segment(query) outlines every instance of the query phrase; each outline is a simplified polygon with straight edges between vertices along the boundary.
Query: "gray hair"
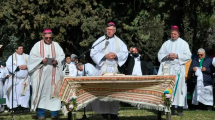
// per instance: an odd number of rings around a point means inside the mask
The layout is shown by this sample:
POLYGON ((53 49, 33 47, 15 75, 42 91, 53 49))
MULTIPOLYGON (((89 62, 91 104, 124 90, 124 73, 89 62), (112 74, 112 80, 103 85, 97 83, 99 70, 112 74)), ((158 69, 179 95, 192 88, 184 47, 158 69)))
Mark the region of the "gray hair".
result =
POLYGON ((72 54, 71 57, 72 58, 70 59, 77 58, 77 55, 76 54, 72 54))
MULTIPOLYGON (((114 25, 113 27, 116 32, 116 27, 114 25)), ((105 31, 107 28, 106 26, 105 31)), ((110 26, 109 25, 109 27, 110 27, 110 26)))
POLYGON ((83 66, 83 63, 78 63, 76 67, 78 70, 83 66))
POLYGON ((199 48, 201 49, 198 49, 198 54, 200 52, 205 53, 205 50, 203 48, 199 48))

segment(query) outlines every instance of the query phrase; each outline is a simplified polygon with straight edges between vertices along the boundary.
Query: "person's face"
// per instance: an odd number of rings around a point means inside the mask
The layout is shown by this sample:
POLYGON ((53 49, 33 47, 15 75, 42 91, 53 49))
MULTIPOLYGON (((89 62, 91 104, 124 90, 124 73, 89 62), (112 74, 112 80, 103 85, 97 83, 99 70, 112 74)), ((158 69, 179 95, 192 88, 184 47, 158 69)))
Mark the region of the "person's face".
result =
POLYGON ((113 37, 113 35, 114 35, 116 31, 113 26, 108 27, 106 29, 106 33, 108 37, 113 37))
POLYGON ((198 52, 198 57, 200 60, 205 57, 205 53, 203 52, 198 52))
POLYGON ((65 59, 66 63, 70 64, 71 63, 71 59, 72 58, 68 57, 65 59))
POLYGON ((51 34, 46 34, 44 35, 43 36, 44 41, 46 44, 50 44, 52 42, 52 38, 53 39, 51 34))
POLYGON ((71 61, 77 63, 77 59, 73 58, 72 57, 71 61))
POLYGON ((174 30, 171 32, 171 39, 174 40, 178 39, 179 35, 178 31, 174 30))
POLYGON ((20 55, 23 54, 23 47, 21 46, 16 49, 16 53, 20 55))
POLYGON ((79 71, 83 71, 83 64, 79 69, 79 71))

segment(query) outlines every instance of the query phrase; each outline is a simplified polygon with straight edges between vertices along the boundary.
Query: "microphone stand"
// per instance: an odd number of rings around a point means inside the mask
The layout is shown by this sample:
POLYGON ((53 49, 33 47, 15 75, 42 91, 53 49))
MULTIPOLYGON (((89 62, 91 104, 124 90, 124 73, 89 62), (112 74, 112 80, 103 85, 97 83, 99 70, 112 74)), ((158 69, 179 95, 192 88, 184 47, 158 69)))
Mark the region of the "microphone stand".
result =
MULTIPOLYGON (((83 120, 89 120, 86 115, 86 107, 84 107, 84 113, 82 118, 80 119, 83 120)), ((86 75, 85 69, 86 71, 85 66, 86 62, 85 59, 85 54, 83 55, 84 59, 83 60, 85 63, 83 63, 84 70, 82 71, 84 72, 83 76, 87 76, 86 75)), ((94 45, 94 47, 95 47, 95 46, 94 45)))
POLYGON ((12 115, 11 113, 12 117, 11 120, 14 120, 13 115, 14 117, 13 104, 13 97, 15 96, 13 96, 14 82, 14 78, 13 65, 13 53, 12 55, 12 113, 11 111, 12 115))
MULTIPOLYGON (((14 120, 14 116, 13 103, 14 95, 13 97, 14 91, 13 93, 14 89, 14 76, 16 71, 13 71, 14 70, 13 63, 14 59, 13 61, 14 57, 13 59, 13 52, 11 55, 12 59, 12 74, 11 72, 12 76, 12 91, 11 89, 12 93, 12 103, 11 116, 12 117, 11 120, 14 120)), ((10 44, 7 44, 9 45, 5 45, 7 46, 3 48, 7 48, 10 44)), ((8 77, 8 79, 9 79, 9 78, 8 77)), ((10 97, 10 96, 9 95, 9 97, 10 97)))
MULTIPOLYGON (((105 35, 105 39, 104 39, 100 41, 96 44, 84 52, 78 57, 75 59, 78 59, 82 57, 83 56, 84 57, 83 60, 86 64, 85 55, 85 54, 91 51, 91 49, 95 49, 93 48, 98 45, 104 41, 109 39, 109 37, 105 35)), ((83 117, 79 120, 89 120, 86 116, 86 110, 84 106, 84 112, 83 117)), ((82 71, 84 72, 83 76, 86 76, 85 68, 85 64, 83 63, 84 70, 82 71)), ((68 117, 68 120, 70 120, 72 119, 68 117)))
MULTIPOLYGON (((104 39, 100 41, 96 44, 90 48, 86 51, 84 52, 78 57, 75 59, 78 59, 87 53, 91 51, 91 49, 95 49, 93 48, 102 42, 109 39, 108 35, 107 37, 106 35, 105 39, 104 39)), ((84 59, 85 59, 85 58, 84 57, 84 59)))

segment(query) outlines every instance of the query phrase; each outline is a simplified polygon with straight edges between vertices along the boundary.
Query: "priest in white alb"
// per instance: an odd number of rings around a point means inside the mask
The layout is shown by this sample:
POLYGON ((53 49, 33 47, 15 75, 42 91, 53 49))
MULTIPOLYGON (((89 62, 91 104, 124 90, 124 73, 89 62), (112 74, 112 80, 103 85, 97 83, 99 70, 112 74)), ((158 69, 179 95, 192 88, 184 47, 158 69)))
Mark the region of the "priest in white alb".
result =
MULTIPOLYGON (((6 81, 9 76, 9 73, 6 67, 2 66, 1 61, 0 62, 0 99, 4 99, 5 97, 5 93, 4 95, 5 91, 5 88, 4 83, 9 81, 6 81)), ((0 104, 0 112, 3 112, 2 107, 3 109, 3 105, 0 104)))
POLYGON ((21 109, 24 112, 28 112, 29 103, 30 95, 30 79, 29 77, 27 68, 28 56, 27 54, 23 53, 23 46, 19 45, 20 46, 16 46, 15 51, 16 51, 13 55, 9 56, 8 60, 6 62, 6 66, 10 73, 15 75, 14 76, 13 81, 14 85, 13 90, 13 100, 12 97, 12 74, 9 78, 6 88, 7 95, 6 98, 6 102, 9 109, 11 109, 13 108, 15 113, 19 113, 21 109), (12 100, 13 102, 13 106, 12 105, 12 100), (12 62, 12 58, 13 56, 13 60, 12 62), (13 70, 12 68, 13 66, 13 70))
POLYGON ((71 57, 68 53, 65 58, 65 61, 63 69, 63 74, 69 76, 73 77, 77 76, 77 72, 78 72, 76 67, 75 64, 74 65, 71 61, 71 57))
POLYGON ((183 115, 183 107, 185 104, 185 98, 186 94, 185 87, 186 87, 185 80, 185 63, 189 61, 191 58, 191 54, 188 43, 184 40, 179 37, 179 30, 178 26, 173 26, 171 29, 171 39, 168 40, 163 44, 158 53, 158 59, 161 64, 158 72, 158 75, 163 75, 165 71, 163 71, 163 66, 166 65, 168 66, 169 70, 169 75, 175 75, 176 77, 175 87, 172 96, 173 94, 172 110, 172 114, 174 114, 175 106, 176 104, 178 107, 178 115, 181 116, 183 115))
MULTIPOLYGON (((118 66, 122 66, 126 61, 128 56, 128 52, 127 47, 123 41, 115 35, 114 35, 116 31, 116 27, 114 23, 113 22, 109 22, 106 28, 106 36, 104 36, 100 37, 97 41, 94 42, 93 46, 97 44, 99 44, 98 45, 94 47, 91 51, 90 55, 92 59, 96 64, 95 76, 100 76, 104 74, 105 73, 118 73, 118 66)), ((110 113, 111 119, 118 119, 119 102, 117 101, 110 101, 108 102, 97 100, 92 103, 92 110, 98 113, 102 114, 103 119, 106 120, 108 119, 108 116, 110 113)))
POLYGON ((51 114, 52 120, 54 120, 58 119, 58 110, 60 110, 61 106, 61 102, 58 98, 54 97, 54 87, 56 83, 63 75, 63 71, 62 71, 65 55, 62 49, 58 43, 53 41, 53 35, 51 29, 45 29, 43 32, 43 39, 37 42, 33 47, 31 51, 29 56, 29 60, 27 66, 32 79, 31 83, 33 91, 32 92, 32 104, 31 109, 36 110, 38 118, 41 120, 45 120, 45 116, 46 110, 52 111, 51 112, 51 114))

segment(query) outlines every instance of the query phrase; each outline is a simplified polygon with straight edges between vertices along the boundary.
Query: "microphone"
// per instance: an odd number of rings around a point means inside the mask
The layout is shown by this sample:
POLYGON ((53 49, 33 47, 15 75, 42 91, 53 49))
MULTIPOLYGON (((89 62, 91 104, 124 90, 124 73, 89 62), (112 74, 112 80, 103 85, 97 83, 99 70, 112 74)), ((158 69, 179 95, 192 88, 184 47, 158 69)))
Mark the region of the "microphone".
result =
POLYGON ((109 45, 109 41, 106 41, 105 46, 108 46, 109 45))
POLYGON ((107 39, 111 38, 107 36, 107 34, 105 34, 105 39, 109 40, 107 39))

